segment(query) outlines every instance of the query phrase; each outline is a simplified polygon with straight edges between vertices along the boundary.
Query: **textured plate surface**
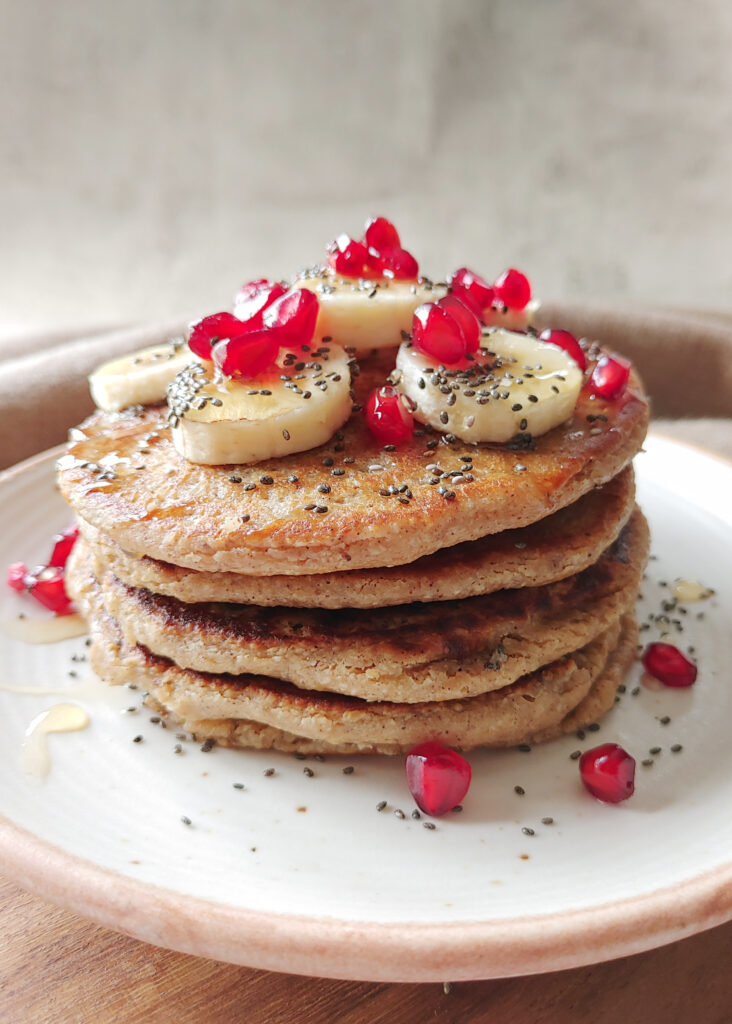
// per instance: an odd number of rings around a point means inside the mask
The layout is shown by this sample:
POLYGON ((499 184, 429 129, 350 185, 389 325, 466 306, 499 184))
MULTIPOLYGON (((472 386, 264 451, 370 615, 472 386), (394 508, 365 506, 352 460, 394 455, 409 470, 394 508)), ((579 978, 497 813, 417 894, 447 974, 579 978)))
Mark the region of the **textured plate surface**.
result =
MULTIPOLYGON (((732 711, 730 615, 732 611, 732 467, 708 454, 653 437, 637 461, 639 500, 651 523, 653 555, 639 610, 640 621, 662 612, 674 578, 696 579, 717 590, 713 598, 666 612, 679 644, 696 647, 700 679, 690 692, 640 686, 636 668, 618 707, 585 740, 572 737, 528 752, 471 753, 474 781, 463 812, 436 821, 434 831, 414 818, 400 759, 364 758, 346 775, 347 758, 303 762, 284 755, 201 749, 164 731, 140 705, 139 692, 101 687, 78 658, 85 650, 83 638, 37 647, 2 635, 2 685, 67 689, 63 697, 0 692, 3 738, 0 754, 0 869, 28 888, 111 927, 161 945, 257 967, 368 980, 461 980, 558 969, 641 951, 732 918, 732 745, 729 740, 732 711), (636 796, 618 807, 599 804, 582 790, 572 752, 607 740, 622 743, 638 760, 636 796), (81 704, 91 716, 88 730, 50 737, 52 771, 41 784, 24 775, 20 759, 23 733, 33 718, 60 698, 81 704)), ((0 562, 46 558, 49 536, 68 521, 54 486, 50 454, 8 473, 0 486, 0 562)), ((31 604, 3 587, 0 620, 6 624, 31 604)), ((657 640, 661 632, 654 622, 642 636, 657 640)))

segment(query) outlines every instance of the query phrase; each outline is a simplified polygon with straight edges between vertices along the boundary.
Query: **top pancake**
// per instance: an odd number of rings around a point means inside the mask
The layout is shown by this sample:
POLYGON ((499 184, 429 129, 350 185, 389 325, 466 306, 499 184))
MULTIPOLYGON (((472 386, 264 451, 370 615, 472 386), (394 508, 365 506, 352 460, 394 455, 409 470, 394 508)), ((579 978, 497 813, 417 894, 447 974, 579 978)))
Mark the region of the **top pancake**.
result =
MULTIPOLYGON (((243 466, 200 466, 189 463, 174 450, 163 407, 132 409, 120 414, 95 413, 74 434, 68 455, 60 461, 59 482, 63 495, 81 517, 128 551, 193 569, 258 574, 298 575, 405 564, 439 549, 538 521, 618 474, 640 448, 647 428, 648 404, 637 377, 633 377, 622 398, 609 403, 582 391, 572 419, 527 445, 473 445, 424 429, 394 451, 387 451, 370 435, 358 410, 329 443, 305 453, 243 466)), ((384 352, 365 363, 354 387, 358 404, 383 380, 394 364, 394 352, 384 352)))

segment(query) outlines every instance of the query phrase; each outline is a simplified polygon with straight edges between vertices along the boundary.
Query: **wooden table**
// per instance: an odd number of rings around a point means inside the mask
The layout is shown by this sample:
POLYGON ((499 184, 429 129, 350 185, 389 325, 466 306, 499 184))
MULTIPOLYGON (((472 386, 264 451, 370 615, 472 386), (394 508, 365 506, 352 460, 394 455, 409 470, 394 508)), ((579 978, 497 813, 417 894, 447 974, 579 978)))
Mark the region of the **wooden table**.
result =
POLYGON ((441 985, 377 984, 313 979, 252 970, 159 949, 92 924, 44 902, 8 882, 0 882, 0 1019, 5 1024, 285 1024, 425 1024, 432 1022, 514 1024, 728 1024, 732 1019, 732 923, 648 953, 590 967, 532 977, 456 984, 447 995, 441 985))

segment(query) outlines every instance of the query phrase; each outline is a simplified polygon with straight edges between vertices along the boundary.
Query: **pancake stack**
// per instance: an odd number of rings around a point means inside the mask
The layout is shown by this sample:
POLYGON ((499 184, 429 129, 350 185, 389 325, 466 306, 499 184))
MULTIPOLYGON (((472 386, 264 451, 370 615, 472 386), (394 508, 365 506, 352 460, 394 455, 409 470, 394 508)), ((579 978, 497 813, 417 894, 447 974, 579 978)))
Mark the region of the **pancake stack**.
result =
POLYGON ((459 748, 512 746, 548 740, 597 721, 614 703, 616 690, 635 655, 637 632, 632 610, 648 553, 648 526, 635 504, 632 458, 640 448, 647 428, 648 405, 636 377, 620 398, 607 402, 582 391, 571 420, 538 438, 519 436, 507 445, 471 444, 424 427, 402 446, 380 445, 366 428, 358 407, 394 365, 393 351, 361 361, 352 416, 328 443, 310 451, 243 466, 193 465, 174 450, 164 406, 137 407, 118 413, 97 412, 78 429, 58 469, 61 491, 78 516, 82 536, 69 563, 66 587, 90 620, 92 666, 109 683, 133 683, 146 691, 149 705, 204 742, 309 753, 398 753, 428 739, 459 748))

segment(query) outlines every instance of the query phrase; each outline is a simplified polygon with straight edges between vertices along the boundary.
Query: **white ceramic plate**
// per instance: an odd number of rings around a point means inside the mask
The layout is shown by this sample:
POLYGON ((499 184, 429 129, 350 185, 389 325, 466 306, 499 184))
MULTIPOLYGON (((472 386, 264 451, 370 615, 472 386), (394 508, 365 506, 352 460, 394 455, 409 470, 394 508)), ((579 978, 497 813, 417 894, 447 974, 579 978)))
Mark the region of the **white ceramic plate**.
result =
MULTIPOLYGON (((163 946, 256 967, 335 977, 385 981, 462 980, 559 969, 628 954, 674 940, 732 918, 732 630, 732 466, 698 450, 653 437, 638 460, 639 499, 651 521, 654 554, 640 606, 641 618, 658 613, 669 592, 658 581, 694 578, 717 590, 713 598, 669 614, 685 626, 677 642, 696 648, 700 669, 697 685, 688 691, 639 687, 639 669, 627 679, 627 691, 598 731, 522 752, 472 753, 474 780, 462 813, 439 819, 433 831, 414 818, 400 758, 300 760, 272 753, 201 750, 189 741, 175 754, 176 735, 152 722, 134 691, 103 687, 74 656, 85 652, 83 638, 41 647, 1 637, 3 684, 73 689, 64 697, 86 708, 92 722, 87 730, 51 737, 52 771, 41 784, 25 775, 19 760, 24 732, 31 720, 58 698, 0 692, 3 742, 0 752, 0 866, 5 874, 46 898, 111 927, 163 946), (583 791, 571 751, 616 740, 638 758, 636 794, 623 805, 602 805, 583 791), (663 748, 649 767, 639 764, 656 746, 663 748)), ((0 485, 0 566, 20 558, 32 564, 47 557, 49 537, 70 518, 53 487, 53 453, 8 472, 0 485)), ((2 587, 0 621, 7 622, 31 602, 2 587)), ((659 638, 655 623, 642 636, 659 638)))

